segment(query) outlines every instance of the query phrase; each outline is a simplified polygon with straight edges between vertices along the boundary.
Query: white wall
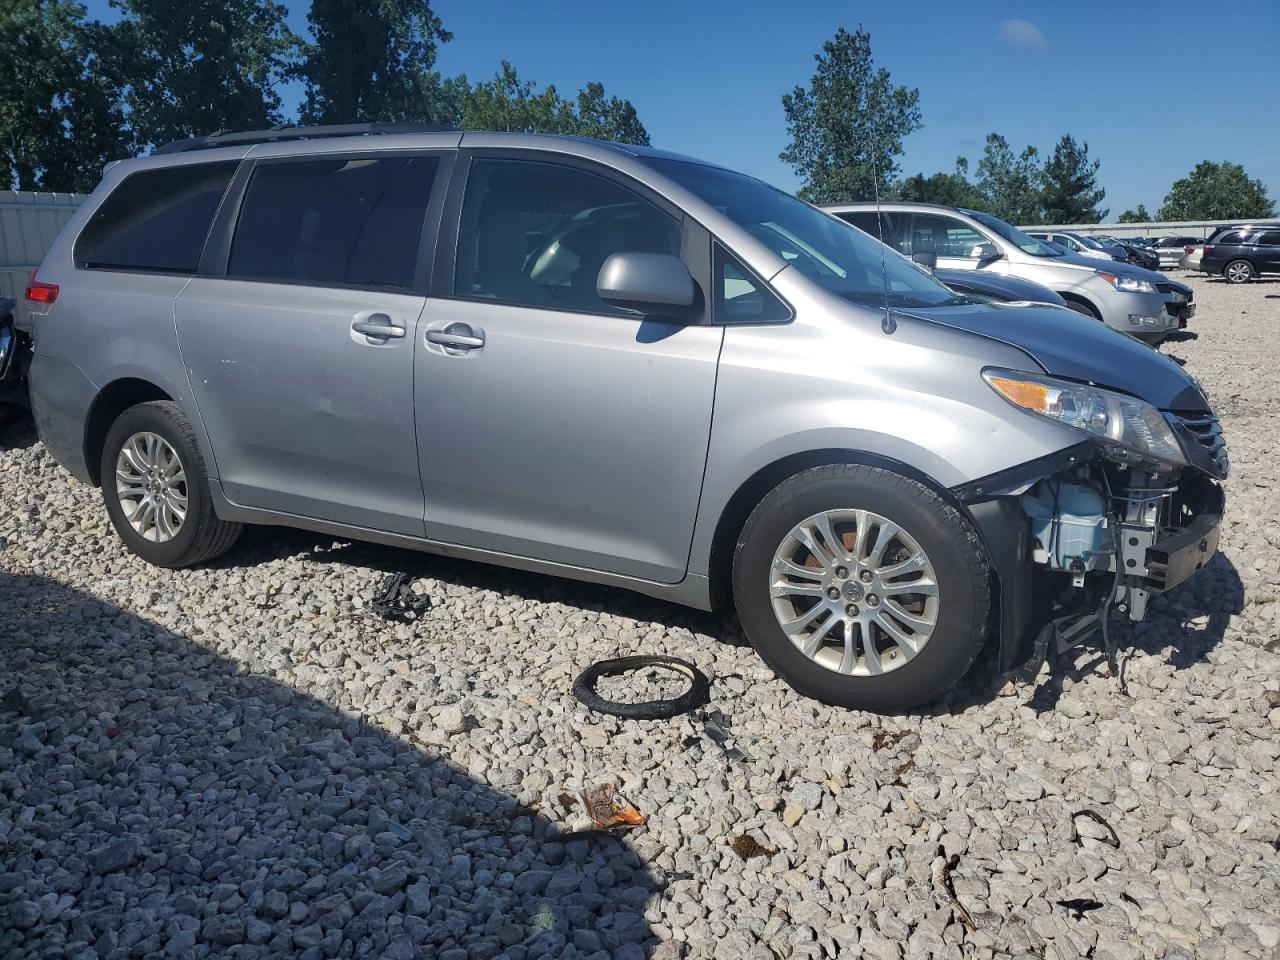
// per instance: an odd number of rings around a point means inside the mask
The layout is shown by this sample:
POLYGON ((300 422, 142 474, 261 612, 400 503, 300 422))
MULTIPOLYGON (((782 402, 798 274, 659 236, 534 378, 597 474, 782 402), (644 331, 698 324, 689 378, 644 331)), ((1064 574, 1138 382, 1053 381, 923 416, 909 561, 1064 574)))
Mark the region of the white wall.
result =
POLYGON ((37 267, 61 228, 87 196, 82 194, 44 193, 17 191, 0 191, 0 296, 17 300, 16 312, 23 314, 26 309, 23 292, 31 274, 37 267))

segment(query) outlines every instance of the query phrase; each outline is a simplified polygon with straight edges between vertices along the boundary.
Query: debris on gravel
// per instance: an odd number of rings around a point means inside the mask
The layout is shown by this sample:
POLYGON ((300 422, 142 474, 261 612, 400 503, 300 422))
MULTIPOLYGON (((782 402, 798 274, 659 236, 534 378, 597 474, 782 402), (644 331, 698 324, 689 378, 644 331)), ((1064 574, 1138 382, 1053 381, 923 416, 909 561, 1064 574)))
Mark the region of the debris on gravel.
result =
POLYGON ((1238 286, 1192 275, 1199 310, 1188 335, 1161 347, 1203 382, 1224 422, 1234 464, 1220 555, 1187 585, 1155 600, 1151 617, 1132 632, 1126 699, 1092 647, 1043 670, 1036 692, 1008 683, 985 658, 957 690, 923 713, 885 719, 801 699, 763 667, 728 614, 706 615, 614 590, 284 530, 251 528, 233 551, 205 569, 153 569, 124 552, 93 489, 73 482, 21 423, 0 427, 0 691, 0 956, 585 958, 912 957, 1266 958, 1280 946, 1280 706, 1275 697, 1280 661, 1280 435, 1280 300, 1280 281, 1238 286), (630 721, 589 712, 571 694, 573 678, 594 661, 637 653, 680 656, 714 678, 709 708, 663 721, 630 721), (570 834, 558 795, 566 784, 615 783, 649 818, 643 828, 624 834, 570 834), (388 573, 403 571, 429 603, 411 624, 353 615, 388 573))

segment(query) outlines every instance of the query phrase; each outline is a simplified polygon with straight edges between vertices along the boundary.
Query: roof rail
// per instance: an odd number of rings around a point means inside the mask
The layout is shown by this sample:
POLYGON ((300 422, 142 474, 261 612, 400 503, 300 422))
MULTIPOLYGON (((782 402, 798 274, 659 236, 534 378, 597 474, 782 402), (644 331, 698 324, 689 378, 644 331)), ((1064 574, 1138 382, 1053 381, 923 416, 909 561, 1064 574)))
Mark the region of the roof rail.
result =
POLYGON ((447 132, 456 129, 442 124, 410 122, 367 122, 348 124, 305 126, 280 125, 263 130, 235 132, 219 131, 212 134, 176 140, 156 148, 152 155, 177 153, 218 147, 317 138, 393 134, 447 132))

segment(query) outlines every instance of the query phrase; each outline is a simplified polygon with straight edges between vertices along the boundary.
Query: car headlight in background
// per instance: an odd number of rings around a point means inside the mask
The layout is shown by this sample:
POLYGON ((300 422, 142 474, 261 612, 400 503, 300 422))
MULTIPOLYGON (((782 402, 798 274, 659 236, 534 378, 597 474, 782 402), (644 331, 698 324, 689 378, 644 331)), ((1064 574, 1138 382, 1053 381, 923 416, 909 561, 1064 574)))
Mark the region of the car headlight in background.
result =
POLYGON ((1138 293, 1156 293, 1154 285, 1148 281, 1125 276, 1120 276, 1098 270, 1098 275, 1108 282, 1119 291, 1138 293))
POLYGON ((992 368, 983 371, 984 378, 994 390, 1012 404, 1026 411, 1078 429, 1096 438, 1122 460, 1133 459, 1124 455, 1125 450, 1183 466, 1187 460, 1171 427, 1159 410, 1145 401, 1113 391, 1049 377, 992 368))

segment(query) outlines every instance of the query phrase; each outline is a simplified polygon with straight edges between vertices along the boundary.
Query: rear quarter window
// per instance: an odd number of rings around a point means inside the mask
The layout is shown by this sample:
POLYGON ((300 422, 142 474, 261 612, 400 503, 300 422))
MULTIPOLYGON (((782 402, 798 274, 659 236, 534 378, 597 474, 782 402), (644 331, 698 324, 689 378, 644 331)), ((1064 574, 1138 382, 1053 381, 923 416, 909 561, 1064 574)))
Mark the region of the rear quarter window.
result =
POLYGON ((78 266, 93 269, 110 269, 168 273, 194 273, 220 201, 238 165, 238 160, 214 163, 182 165, 134 173, 125 178, 94 212, 75 243, 74 258, 78 266))
POLYGON ((1247 242, 1245 233, 1238 231, 1230 231, 1217 238, 1213 243, 1220 244, 1239 244, 1247 242))

